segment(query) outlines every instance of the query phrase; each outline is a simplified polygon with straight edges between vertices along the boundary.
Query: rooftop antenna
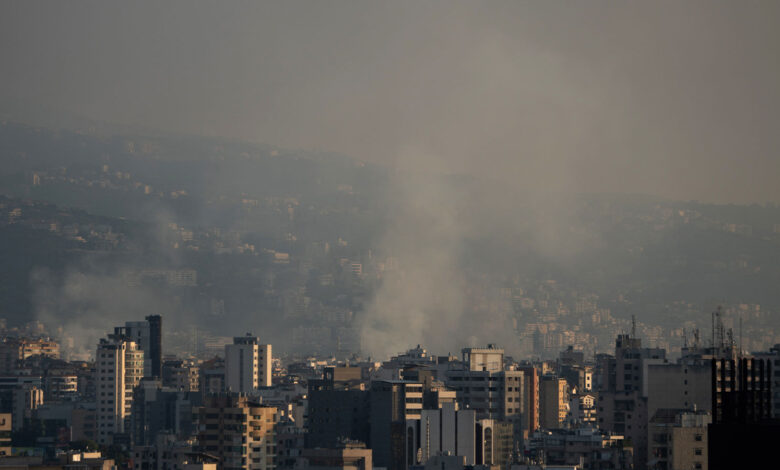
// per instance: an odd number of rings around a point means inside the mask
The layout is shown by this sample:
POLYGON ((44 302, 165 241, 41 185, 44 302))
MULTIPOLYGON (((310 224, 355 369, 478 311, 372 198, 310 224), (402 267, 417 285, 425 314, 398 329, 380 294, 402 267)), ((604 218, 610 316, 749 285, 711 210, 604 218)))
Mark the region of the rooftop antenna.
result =
POLYGON ((631 335, 632 339, 635 339, 636 337, 636 324, 635 315, 632 314, 632 326, 631 335))
POLYGON ((740 313, 739 322, 739 357, 742 357, 743 352, 743 348, 742 325, 742 313, 740 313))
POLYGON ((734 336, 732 328, 729 328, 726 334, 728 342, 728 348, 730 349, 731 353, 732 355, 733 353, 734 347, 735 345, 734 336))
POLYGON ((712 313, 712 338, 711 347, 713 348, 713 352, 715 348, 715 316, 716 314, 714 310, 712 313))

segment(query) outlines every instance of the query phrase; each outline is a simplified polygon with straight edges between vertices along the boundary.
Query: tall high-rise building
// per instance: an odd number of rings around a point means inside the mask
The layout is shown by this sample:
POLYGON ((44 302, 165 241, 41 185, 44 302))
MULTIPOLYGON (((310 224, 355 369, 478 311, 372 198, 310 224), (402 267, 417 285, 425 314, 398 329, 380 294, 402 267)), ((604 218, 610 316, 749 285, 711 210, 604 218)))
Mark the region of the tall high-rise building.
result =
POLYGON ((162 317, 159 315, 148 315, 145 320, 149 323, 150 334, 149 335, 149 346, 148 350, 145 350, 145 357, 148 357, 151 367, 151 372, 150 376, 160 378, 162 371, 162 317))
POLYGON ((597 414, 599 427, 607 431, 623 435, 632 440, 634 448, 634 466, 638 469, 647 468, 647 428, 648 422, 647 371, 651 365, 662 365, 667 363, 665 349, 655 348, 643 348, 640 339, 627 334, 621 334, 617 336, 614 356, 602 356, 600 366, 601 375, 597 414))
POLYGON ((775 365, 775 369, 771 379, 770 385, 772 392, 771 401, 772 417, 775 419, 780 419, 780 366, 780 344, 776 344, 770 348, 769 352, 755 353, 754 356, 757 359, 761 359, 768 360, 775 365))
POLYGON ((326 368, 322 379, 313 379, 308 381, 308 409, 305 442, 307 448, 336 448, 341 440, 358 441, 369 444, 370 423, 369 394, 365 385, 360 379, 360 368, 326 368))
POLYGON ((201 451, 219 458, 220 462, 219 468, 227 470, 271 470, 275 468, 276 444, 274 430, 277 409, 252 402, 244 395, 210 395, 199 412, 199 422, 202 427, 197 439, 201 451))
POLYGON ((562 427, 568 413, 569 400, 568 385, 566 379, 548 375, 542 377, 540 384, 540 424, 542 428, 549 429, 556 429, 562 427))
POLYGON ((271 361, 271 345, 261 344, 258 338, 247 334, 247 336, 234 338, 234 343, 225 346, 225 385, 226 389, 233 392, 246 393, 253 391, 260 387, 267 387, 271 385, 271 374, 272 370, 271 361))
POLYGON ((161 377, 162 359, 162 319, 160 315, 149 315, 144 321, 130 322, 126 322, 124 329, 124 334, 131 340, 136 343, 137 347, 144 351, 144 377, 161 377))
POLYGON ((102 444, 112 444, 114 434, 129 432, 129 418, 131 411, 134 387, 139 384, 143 376, 144 358, 143 351, 139 349, 135 343, 118 331, 101 340, 97 348, 95 365, 97 434, 98 442, 102 444))
POLYGON ((272 346, 269 344, 260 344, 258 348, 258 387, 270 387, 272 384, 272 374, 273 370, 272 359, 272 346))
POLYGON ((523 373, 523 398, 521 411, 522 429, 529 434, 539 429, 540 425, 540 420, 539 416, 540 412, 539 403, 540 403, 539 392, 539 370, 533 366, 521 366, 517 369, 523 373))
POLYGON ((373 452, 374 463, 380 467, 385 467, 391 470, 405 470, 410 456, 406 454, 409 448, 406 441, 406 432, 408 420, 420 420, 423 406, 423 384, 410 382, 396 381, 373 381, 369 395, 370 429, 370 446, 373 452))
POLYGON ((708 427, 708 463, 710 469, 758 468, 776 460, 776 450, 773 445, 780 434, 780 420, 772 419, 772 359, 741 358, 732 359, 711 359, 712 415, 712 422, 708 427))

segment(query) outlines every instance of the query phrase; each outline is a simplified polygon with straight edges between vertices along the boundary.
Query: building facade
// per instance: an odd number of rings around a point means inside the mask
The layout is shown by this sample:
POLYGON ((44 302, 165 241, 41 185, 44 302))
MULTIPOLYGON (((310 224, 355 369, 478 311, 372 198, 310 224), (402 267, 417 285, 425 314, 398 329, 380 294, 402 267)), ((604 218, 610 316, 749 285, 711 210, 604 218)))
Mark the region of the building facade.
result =
POLYGON ((209 396, 199 412, 199 421, 201 428, 198 435, 198 446, 201 451, 217 457, 220 463, 219 468, 225 470, 275 470, 276 441, 274 431, 277 411, 275 407, 267 407, 251 401, 247 396, 233 394, 209 396))
POLYGON ((100 444, 112 444, 114 435, 129 432, 129 417, 131 413, 134 387, 140 383, 144 369, 144 358, 143 351, 138 348, 135 342, 129 340, 121 334, 114 334, 105 339, 101 339, 97 349, 95 365, 96 395, 97 439, 100 444))
POLYGON ((554 376, 543 376, 540 383, 540 424, 542 428, 549 429, 554 429, 562 427, 569 413, 569 398, 568 383, 565 379, 554 376))
POLYGON ((227 390, 236 393, 249 393, 260 387, 271 387, 272 361, 272 354, 271 345, 261 344, 257 337, 248 335, 243 337, 235 337, 233 344, 225 345, 225 385, 227 390))
POLYGON ((137 348, 144 351, 144 366, 143 377, 161 377, 162 369, 162 319, 160 315, 149 315, 144 321, 132 322, 126 322, 124 329, 124 334, 132 341, 136 343, 137 348))

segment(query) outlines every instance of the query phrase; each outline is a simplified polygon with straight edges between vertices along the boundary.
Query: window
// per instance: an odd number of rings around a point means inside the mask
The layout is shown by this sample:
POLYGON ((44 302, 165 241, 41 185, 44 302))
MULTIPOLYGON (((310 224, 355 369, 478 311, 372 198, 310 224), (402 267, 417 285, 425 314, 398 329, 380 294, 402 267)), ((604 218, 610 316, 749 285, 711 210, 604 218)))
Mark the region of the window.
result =
POLYGON ((698 456, 700 456, 704 453, 703 452, 702 448, 695 448, 694 450, 694 454, 698 456))

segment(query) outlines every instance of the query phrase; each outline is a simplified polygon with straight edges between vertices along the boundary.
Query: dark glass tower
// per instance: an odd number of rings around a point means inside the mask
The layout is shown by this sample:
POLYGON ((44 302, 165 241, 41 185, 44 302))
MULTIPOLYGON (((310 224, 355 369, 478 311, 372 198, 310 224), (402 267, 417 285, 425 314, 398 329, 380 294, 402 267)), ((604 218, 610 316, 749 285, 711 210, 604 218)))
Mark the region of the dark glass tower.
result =
POLYGON ((151 375, 160 379, 162 370, 162 319, 160 315, 151 315, 146 317, 146 319, 149 324, 149 350, 143 353, 148 354, 151 360, 151 375))

